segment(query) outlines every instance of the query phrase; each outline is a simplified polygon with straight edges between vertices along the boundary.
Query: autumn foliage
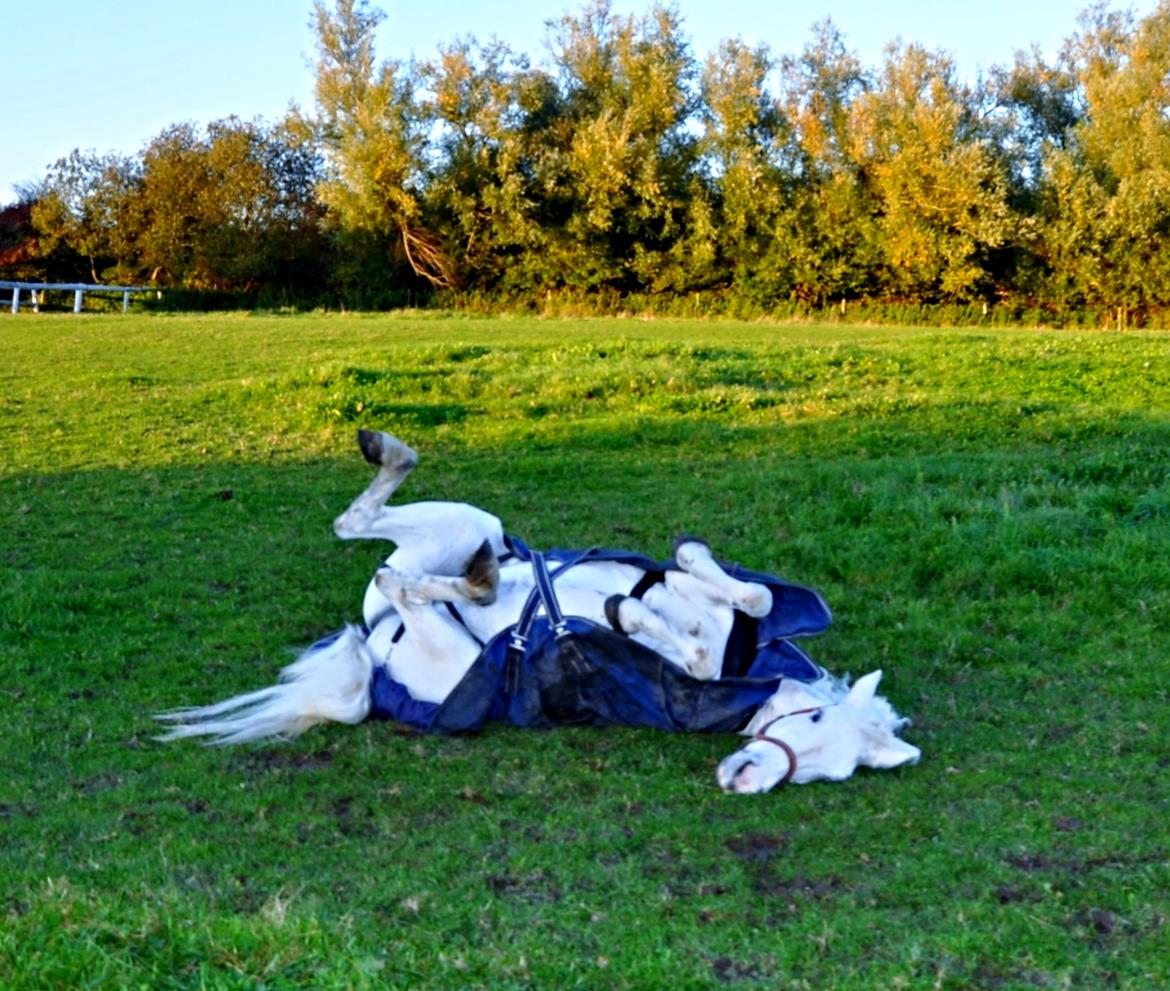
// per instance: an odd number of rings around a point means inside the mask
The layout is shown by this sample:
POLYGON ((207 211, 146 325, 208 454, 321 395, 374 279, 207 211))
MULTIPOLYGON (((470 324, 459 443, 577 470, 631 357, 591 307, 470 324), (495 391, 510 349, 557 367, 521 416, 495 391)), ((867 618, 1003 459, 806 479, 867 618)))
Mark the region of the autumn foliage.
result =
POLYGON ((593 308, 637 307, 754 313, 844 305, 1016 307, 1060 321, 1087 312, 1116 325, 1164 320, 1170 290, 1170 1, 1142 18, 1091 8, 1051 64, 1034 50, 972 82, 961 78, 949 54, 894 43, 879 66, 863 65, 831 22, 818 24, 801 53, 783 55, 730 40, 699 60, 674 9, 655 5, 642 16, 622 17, 601 0, 548 24, 549 56, 540 63, 499 43, 454 42, 425 62, 378 61, 373 42, 382 14, 359 0, 313 7, 318 52, 315 105, 274 125, 236 120, 170 126, 135 157, 77 152, 56 164, 28 197, 23 235, 0 229, 0 276, 23 272, 243 293, 249 298, 377 307, 410 300, 536 308, 568 299, 593 308))

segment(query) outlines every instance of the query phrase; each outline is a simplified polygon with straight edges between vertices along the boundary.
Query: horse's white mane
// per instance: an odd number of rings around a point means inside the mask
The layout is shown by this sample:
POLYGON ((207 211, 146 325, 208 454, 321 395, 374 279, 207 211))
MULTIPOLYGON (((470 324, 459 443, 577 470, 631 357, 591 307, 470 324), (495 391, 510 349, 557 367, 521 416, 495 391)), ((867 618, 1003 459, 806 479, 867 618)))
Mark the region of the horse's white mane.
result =
MULTIPOLYGON (((856 725, 868 742, 880 742, 910 725, 911 720, 898 714, 886 698, 875 694, 864 707, 857 709, 856 725)), ((850 674, 836 675, 826 671, 817 681, 797 684, 796 690, 809 697, 809 704, 836 705, 843 701, 849 693, 853 680, 850 674)), ((780 689, 775 695, 762 705, 750 722, 741 732, 751 736, 785 713, 787 706, 784 690, 780 689)))

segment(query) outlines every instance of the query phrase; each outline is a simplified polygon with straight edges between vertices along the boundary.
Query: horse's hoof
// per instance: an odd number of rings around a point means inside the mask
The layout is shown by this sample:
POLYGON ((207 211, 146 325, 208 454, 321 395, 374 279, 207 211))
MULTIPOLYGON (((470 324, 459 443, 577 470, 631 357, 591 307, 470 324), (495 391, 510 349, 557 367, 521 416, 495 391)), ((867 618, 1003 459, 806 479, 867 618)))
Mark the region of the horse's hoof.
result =
POLYGON ((711 551, 711 546, 707 541, 700 537, 685 533, 677 536, 673 543, 673 551, 676 556, 683 545, 690 543, 699 544, 709 552, 711 551))
POLYGON ((498 560, 491 548, 489 541, 484 540, 479 548, 466 563, 464 577, 466 581, 468 595, 475 603, 485 606, 493 604, 496 600, 499 584, 499 567, 498 560))
POLYGON ((380 442, 380 434, 370 430, 363 428, 358 430, 358 443, 363 455, 368 462, 375 465, 381 465, 382 450, 380 442))
POLYGON ((418 457, 415 451, 395 437, 387 433, 361 428, 358 432, 358 444, 366 460, 373 465, 406 473, 417 465, 418 457))

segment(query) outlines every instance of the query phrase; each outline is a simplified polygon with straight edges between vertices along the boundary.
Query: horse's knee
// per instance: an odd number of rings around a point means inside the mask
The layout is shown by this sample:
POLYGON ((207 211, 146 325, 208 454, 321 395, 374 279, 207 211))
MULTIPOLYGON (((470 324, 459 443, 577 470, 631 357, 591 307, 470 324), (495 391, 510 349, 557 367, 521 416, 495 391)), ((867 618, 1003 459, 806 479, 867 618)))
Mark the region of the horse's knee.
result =
POLYGON ((721 667, 721 661, 716 660, 707 646, 699 644, 694 646, 684 661, 684 668, 691 676, 699 680, 711 680, 719 675, 721 667))
POLYGON ((375 574, 374 583, 378 590, 401 614, 415 604, 414 600, 411 595, 411 584, 405 576, 388 567, 382 567, 375 574))
POLYGON ((747 615, 754 618, 763 618, 771 612, 773 605, 773 596, 771 590, 763 584, 752 582, 747 582, 745 591, 735 599, 734 606, 747 615))

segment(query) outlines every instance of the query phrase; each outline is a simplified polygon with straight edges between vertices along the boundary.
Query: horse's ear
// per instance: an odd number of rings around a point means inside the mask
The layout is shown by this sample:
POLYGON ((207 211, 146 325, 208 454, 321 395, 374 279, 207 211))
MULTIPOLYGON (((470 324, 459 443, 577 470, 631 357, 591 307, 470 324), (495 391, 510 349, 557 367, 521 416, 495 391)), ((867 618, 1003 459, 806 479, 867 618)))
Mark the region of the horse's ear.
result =
POLYGON ((867 754, 864 763, 868 766, 875 769, 890 769, 908 763, 913 764, 917 762, 921 756, 920 749, 896 737, 891 735, 881 745, 867 754))
POLYGON ((861 708, 869 704, 872 700, 882 676, 882 671, 878 669, 858 679, 851 687, 845 700, 845 704, 861 708))

